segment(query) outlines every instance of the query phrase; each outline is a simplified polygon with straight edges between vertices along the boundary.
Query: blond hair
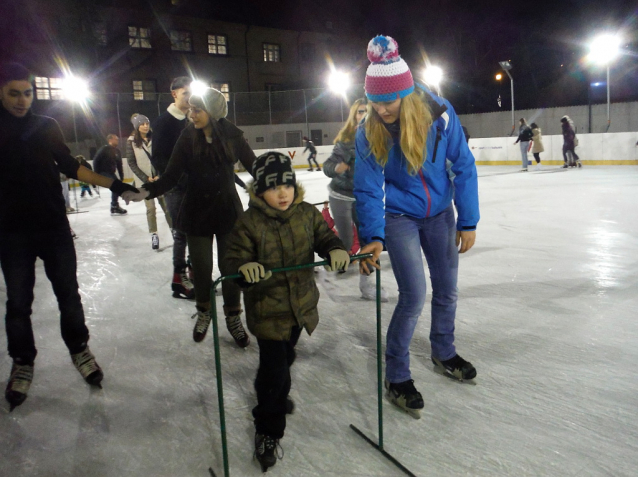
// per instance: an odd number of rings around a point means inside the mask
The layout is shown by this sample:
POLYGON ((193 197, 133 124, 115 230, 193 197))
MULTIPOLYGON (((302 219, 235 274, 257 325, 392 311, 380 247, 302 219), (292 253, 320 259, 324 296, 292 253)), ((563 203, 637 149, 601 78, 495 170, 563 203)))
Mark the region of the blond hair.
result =
POLYGON ((345 125, 339 132, 334 140, 334 144, 339 142, 346 143, 353 143, 355 139, 355 135, 358 124, 356 118, 358 109, 362 105, 366 105, 368 101, 364 98, 360 98, 355 100, 351 108, 345 125))
MULTIPOLYGON (((426 158, 424 154, 429 130, 433 122, 430 109, 422 95, 426 94, 420 90, 416 90, 402 99, 400 110, 400 148, 408 163, 408 170, 411 175, 415 175, 422 167, 426 158)), ((365 133, 370 146, 370 153, 374 155, 378 163, 384 168, 388 160, 389 144, 391 137, 379 115, 369 102, 368 111, 365 123, 365 133)))

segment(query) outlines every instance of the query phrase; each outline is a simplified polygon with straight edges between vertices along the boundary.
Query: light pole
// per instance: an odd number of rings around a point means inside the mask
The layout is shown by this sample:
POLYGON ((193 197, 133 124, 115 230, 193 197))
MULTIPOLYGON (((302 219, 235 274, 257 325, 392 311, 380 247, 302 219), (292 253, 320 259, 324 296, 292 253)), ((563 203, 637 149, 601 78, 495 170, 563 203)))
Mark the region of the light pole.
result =
POLYGON ((443 76, 443 70, 437 66, 429 65, 422 71, 422 76, 425 83, 436 91, 437 95, 441 96, 440 84, 442 80, 443 76))
POLYGON ((610 127, 610 65, 616 58, 619 54, 620 43, 621 41, 618 36, 610 34, 604 34, 594 38, 590 45, 590 52, 588 56, 589 61, 599 65, 606 67, 607 97, 607 127, 606 131, 608 131, 610 127))
POLYGON ((341 121, 344 122, 343 109, 343 103, 346 99, 346 94, 349 87, 351 83, 349 75, 346 73, 340 72, 336 70, 333 70, 330 75, 328 80, 328 84, 331 91, 336 94, 340 96, 341 114, 341 121))
POLYGON ((516 123, 514 117, 514 83, 513 78, 509 71, 512 67, 508 60, 498 62, 501 67, 507 74, 510 79, 511 85, 511 106, 512 128, 512 132, 510 133, 510 137, 514 132, 516 123))

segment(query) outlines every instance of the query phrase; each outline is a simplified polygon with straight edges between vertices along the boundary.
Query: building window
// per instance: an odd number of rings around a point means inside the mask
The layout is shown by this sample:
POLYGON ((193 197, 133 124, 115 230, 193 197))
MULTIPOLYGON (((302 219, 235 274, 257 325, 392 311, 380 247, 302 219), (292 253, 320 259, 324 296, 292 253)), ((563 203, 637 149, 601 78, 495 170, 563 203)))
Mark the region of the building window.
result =
POLYGON ((94 37, 98 46, 107 46, 108 41, 107 32, 107 28, 106 23, 102 22, 98 22, 93 25, 93 31, 94 37))
POLYGON ((35 77, 36 95, 37 100, 60 100, 64 99, 64 96, 62 88, 62 78, 35 77))
POLYGON ((149 49, 151 48, 150 33, 150 28, 145 28, 133 26, 128 26, 129 41, 129 45, 133 48, 140 48, 149 49))
POLYGON ((211 82, 211 87, 216 89, 223 93, 225 97, 227 102, 230 101, 230 85, 229 83, 219 82, 211 82))
POLYGON ((274 44, 264 43, 263 48, 264 62, 280 62, 280 45, 274 44))
POLYGON ((156 100, 156 85, 154 80, 133 80, 133 96, 134 100, 156 100))
POLYGON ((170 35, 171 47, 173 51, 183 51, 188 52, 192 51, 192 36, 190 32, 186 31, 181 31, 171 30, 170 35))
POLYGON ((228 44, 228 40, 226 35, 222 35, 208 34, 208 50, 209 54, 216 55, 228 55, 228 50, 227 48, 228 44))

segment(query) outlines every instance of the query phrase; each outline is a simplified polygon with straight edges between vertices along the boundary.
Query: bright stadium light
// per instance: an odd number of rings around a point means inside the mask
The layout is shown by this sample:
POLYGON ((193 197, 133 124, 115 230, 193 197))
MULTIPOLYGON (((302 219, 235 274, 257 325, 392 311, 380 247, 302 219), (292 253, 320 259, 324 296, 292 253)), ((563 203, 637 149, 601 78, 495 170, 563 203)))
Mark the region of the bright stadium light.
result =
POLYGON ((197 96, 203 96, 208 89, 210 89, 204 82, 197 80, 196 80, 190 83, 191 94, 197 96))
POLYGON ((607 116, 608 120, 607 125, 607 132, 610 127, 610 64, 616 59, 620 53, 620 48, 621 40, 619 36, 611 34, 604 34, 596 37, 590 44, 590 52, 587 58, 590 62, 606 67, 607 83, 607 116))
POLYGON ((72 76, 67 76, 63 81, 62 87, 63 93, 65 98, 74 102, 83 103, 89 96, 89 92, 88 83, 83 79, 72 76))
POLYGON ((495 79, 498 81, 500 81, 502 78, 503 77, 501 73, 499 73, 495 75, 495 79))
POLYGON ((330 90, 345 97, 346 92, 350 86, 351 82, 349 75, 345 73, 337 71, 333 71, 329 77, 328 82, 330 90))
POLYGON ((430 65, 424 69, 423 74, 423 78, 426 84, 433 87, 438 91, 441 82, 443 77, 443 70, 439 67, 430 65))

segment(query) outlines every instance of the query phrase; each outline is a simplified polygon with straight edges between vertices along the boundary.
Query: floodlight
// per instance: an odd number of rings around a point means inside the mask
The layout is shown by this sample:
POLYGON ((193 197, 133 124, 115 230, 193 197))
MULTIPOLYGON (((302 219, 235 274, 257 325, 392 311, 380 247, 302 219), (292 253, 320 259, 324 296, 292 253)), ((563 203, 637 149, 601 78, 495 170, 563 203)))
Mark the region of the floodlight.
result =
POLYGON ((499 61, 499 64, 503 70, 507 71, 511 69, 512 69, 512 67, 509 61, 505 60, 507 61, 499 61))
POLYGON ((190 83, 191 94, 195 96, 203 96, 208 89, 210 89, 204 82, 197 80, 195 80, 190 83))
POLYGON ((345 73, 337 71, 333 71, 330 75, 328 81, 329 86, 330 90, 337 94, 344 95, 350 86, 351 82, 349 75, 345 73))
POLYGON ((600 65, 605 66, 614 61, 620 52, 620 46, 621 40, 618 36, 610 34, 604 34, 595 38, 590 45, 590 52, 588 56, 588 60, 600 65))
POLYGON ((67 76, 63 81, 62 88, 65 98, 75 102, 82 102, 86 100, 89 96, 89 91, 87 82, 83 79, 72 76, 67 76))
POLYGON ((437 90, 443 77, 443 72, 441 68, 437 66, 430 65, 424 69, 423 74, 423 78, 427 85, 434 86, 437 90))

